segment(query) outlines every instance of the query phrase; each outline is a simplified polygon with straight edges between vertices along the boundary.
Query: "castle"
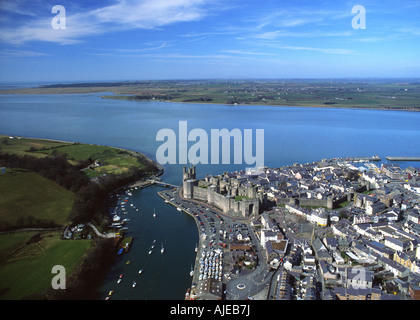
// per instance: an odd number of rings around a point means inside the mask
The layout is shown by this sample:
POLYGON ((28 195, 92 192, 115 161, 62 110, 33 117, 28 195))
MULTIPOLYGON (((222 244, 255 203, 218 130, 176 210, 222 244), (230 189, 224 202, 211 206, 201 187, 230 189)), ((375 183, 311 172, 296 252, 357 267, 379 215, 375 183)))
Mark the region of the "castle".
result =
POLYGON ((243 218, 256 217, 266 205, 267 200, 266 195, 251 183, 231 177, 227 173, 217 176, 211 176, 201 180, 196 180, 196 167, 194 166, 187 169, 184 165, 183 170, 183 197, 187 199, 192 199, 206 202, 220 209, 226 214, 243 218))

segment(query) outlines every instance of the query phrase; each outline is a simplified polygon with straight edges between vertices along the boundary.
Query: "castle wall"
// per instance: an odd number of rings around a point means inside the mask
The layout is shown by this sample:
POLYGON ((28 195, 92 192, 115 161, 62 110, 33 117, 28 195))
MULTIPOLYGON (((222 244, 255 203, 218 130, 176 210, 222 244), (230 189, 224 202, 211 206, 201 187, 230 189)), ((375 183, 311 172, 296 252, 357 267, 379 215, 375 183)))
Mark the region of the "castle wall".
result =
POLYGON ((212 185, 204 188, 199 186, 199 182, 196 177, 195 167, 189 168, 184 167, 183 172, 183 194, 186 199, 194 199, 205 202, 218 208, 225 213, 229 212, 235 215, 239 215, 243 217, 248 217, 252 215, 257 216, 260 210, 260 201, 262 205, 264 200, 262 193, 257 195, 257 188, 252 186, 248 188, 240 187, 238 188, 236 183, 233 187, 228 183, 212 178, 212 185), (239 195, 248 196, 240 201, 236 201, 234 196, 239 195), (231 196, 219 193, 224 190, 227 191, 231 196))
POLYGON ((193 189, 193 198, 202 201, 207 201, 208 195, 208 189, 196 186, 194 186, 193 189))

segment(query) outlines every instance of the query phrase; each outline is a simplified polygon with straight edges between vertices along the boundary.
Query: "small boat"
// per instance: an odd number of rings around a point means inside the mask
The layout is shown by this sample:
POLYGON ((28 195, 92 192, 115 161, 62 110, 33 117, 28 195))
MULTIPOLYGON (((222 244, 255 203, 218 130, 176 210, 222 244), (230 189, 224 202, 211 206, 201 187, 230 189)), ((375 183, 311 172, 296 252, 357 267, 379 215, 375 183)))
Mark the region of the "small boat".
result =
POLYGON ((132 285, 133 289, 136 285, 136 282, 134 280, 132 285))
POLYGON ((148 254, 150 254, 148 255, 152 254, 153 251, 151 250, 150 249, 148 254))
POLYGON ((163 242, 162 245, 161 252, 162 254, 166 251, 165 250, 163 246, 163 242))
POLYGON ((198 247, 196 243, 195 252, 198 252, 198 247))
POLYGON ((108 295, 110 296, 115 292, 112 290, 110 291, 109 291, 108 295))
POLYGON ((143 271, 143 269, 140 269, 138 272, 140 275, 143 271))
POLYGON ((178 207, 177 209, 178 211, 182 211, 181 208, 178 207))
POLYGON ((129 259, 126 263, 126 265, 130 264, 131 263, 129 259))
POLYGON ((117 253, 117 255, 121 255, 123 252, 123 248, 120 248, 117 253))
POLYGON ((156 218, 155 208, 154 210, 153 217, 156 218))
POLYGON ((192 267, 192 264, 191 267, 190 276, 193 276, 194 275, 194 271, 192 267))
POLYGON ((117 284, 119 284, 122 280, 120 277, 117 281, 117 284))

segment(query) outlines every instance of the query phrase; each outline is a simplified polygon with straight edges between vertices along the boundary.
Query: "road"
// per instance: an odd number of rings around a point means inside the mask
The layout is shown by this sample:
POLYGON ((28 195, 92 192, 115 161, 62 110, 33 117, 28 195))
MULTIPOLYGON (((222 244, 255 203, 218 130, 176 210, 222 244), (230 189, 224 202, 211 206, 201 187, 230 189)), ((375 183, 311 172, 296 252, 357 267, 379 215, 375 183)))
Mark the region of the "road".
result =
MULTIPOLYGON (((193 216, 196 220, 199 231, 200 243, 200 250, 221 249, 225 246, 228 248, 229 235, 235 235, 237 231, 249 235, 252 244, 258 257, 258 264, 256 268, 250 272, 244 272, 239 275, 230 274, 231 280, 227 281, 225 277, 226 287, 225 298, 228 300, 242 300, 254 295, 269 287, 274 273, 267 264, 259 241, 256 236, 255 231, 249 224, 249 219, 229 216, 218 209, 205 203, 190 199, 184 199, 180 194, 181 190, 177 189, 176 191, 170 190, 162 192, 165 196, 172 203, 193 216)), ((224 261, 224 267, 223 274, 229 273, 229 264, 224 261)), ((225 249, 225 257, 229 260, 230 253, 225 249)))

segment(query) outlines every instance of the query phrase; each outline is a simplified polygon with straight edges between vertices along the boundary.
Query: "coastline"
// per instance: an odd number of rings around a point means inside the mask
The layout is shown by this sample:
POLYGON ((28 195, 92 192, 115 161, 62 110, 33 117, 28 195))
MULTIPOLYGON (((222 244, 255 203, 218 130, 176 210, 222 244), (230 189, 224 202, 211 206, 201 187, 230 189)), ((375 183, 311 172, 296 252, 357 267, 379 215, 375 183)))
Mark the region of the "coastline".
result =
MULTIPOLYGON (((121 86, 114 86, 110 82, 108 86, 80 86, 76 83, 60 87, 37 87, 21 89, 0 89, 0 95, 37 95, 42 94, 51 95, 74 94, 90 94, 111 93, 114 95, 105 96, 101 96, 102 99, 120 100, 129 101, 151 101, 177 103, 208 105, 221 105, 234 107, 245 106, 269 106, 267 107, 307 108, 345 109, 372 110, 397 111, 401 111, 420 112, 420 106, 398 106, 396 108, 394 104, 388 106, 380 105, 375 105, 371 106, 362 104, 356 105, 344 105, 336 102, 321 104, 317 100, 321 99, 315 97, 313 103, 309 102, 301 103, 291 102, 273 103, 273 101, 266 103, 262 100, 257 102, 241 103, 227 103, 220 101, 209 101, 205 102, 201 101, 178 101, 171 99, 159 98, 159 97, 147 99, 133 99, 138 93, 133 93, 133 90, 141 90, 134 88, 129 88, 121 86), (125 89, 131 91, 130 93, 120 92, 125 89)), ((161 94, 166 94, 164 88, 161 94)))
MULTIPOLYGON (((50 299, 54 300, 59 299, 79 299, 77 292, 85 297, 85 299, 87 294, 88 299, 96 299, 96 290, 99 288, 98 279, 106 273, 105 268, 110 267, 114 263, 115 255, 109 255, 109 249, 113 250, 119 242, 114 241, 117 238, 109 239, 111 242, 107 241, 98 237, 95 245, 86 252, 78 268, 68 275, 69 284, 68 287, 69 291, 63 295, 49 288, 43 292, 39 292, 38 298, 43 299, 50 299), (100 265, 96 265, 96 269, 88 268, 92 276, 87 278, 84 275, 84 265, 91 265, 90 260, 92 255, 99 257, 104 264, 100 265), (85 281, 81 281, 82 277, 85 281)), ((135 185, 144 184, 147 178, 161 176, 164 172, 164 168, 158 163, 141 152, 130 150, 118 147, 105 146, 127 152, 132 155, 140 158, 154 167, 157 173, 151 174, 144 177, 139 180, 135 180, 127 183, 125 180, 119 182, 124 182, 111 189, 107 195, 103 204, 102 200, 98 205, 108 209, 111 205, 110 201, 110 196, 118 192, 122 189, 135 185)), ((30 137, 14 135, 13 137, 26 139, 27 140, 56 142, 65 145, 72 145, 76 142, 53 139, 30 137)), ((65 226, 57 228, 30 228, 1 232, 0 234, 29 231, 62 231, 65 226)), ((94 146, 103 146, 103 145, 84 143, 79 144, 94 146)), ((146 188, 149 184, 144 185, 146 188)))

